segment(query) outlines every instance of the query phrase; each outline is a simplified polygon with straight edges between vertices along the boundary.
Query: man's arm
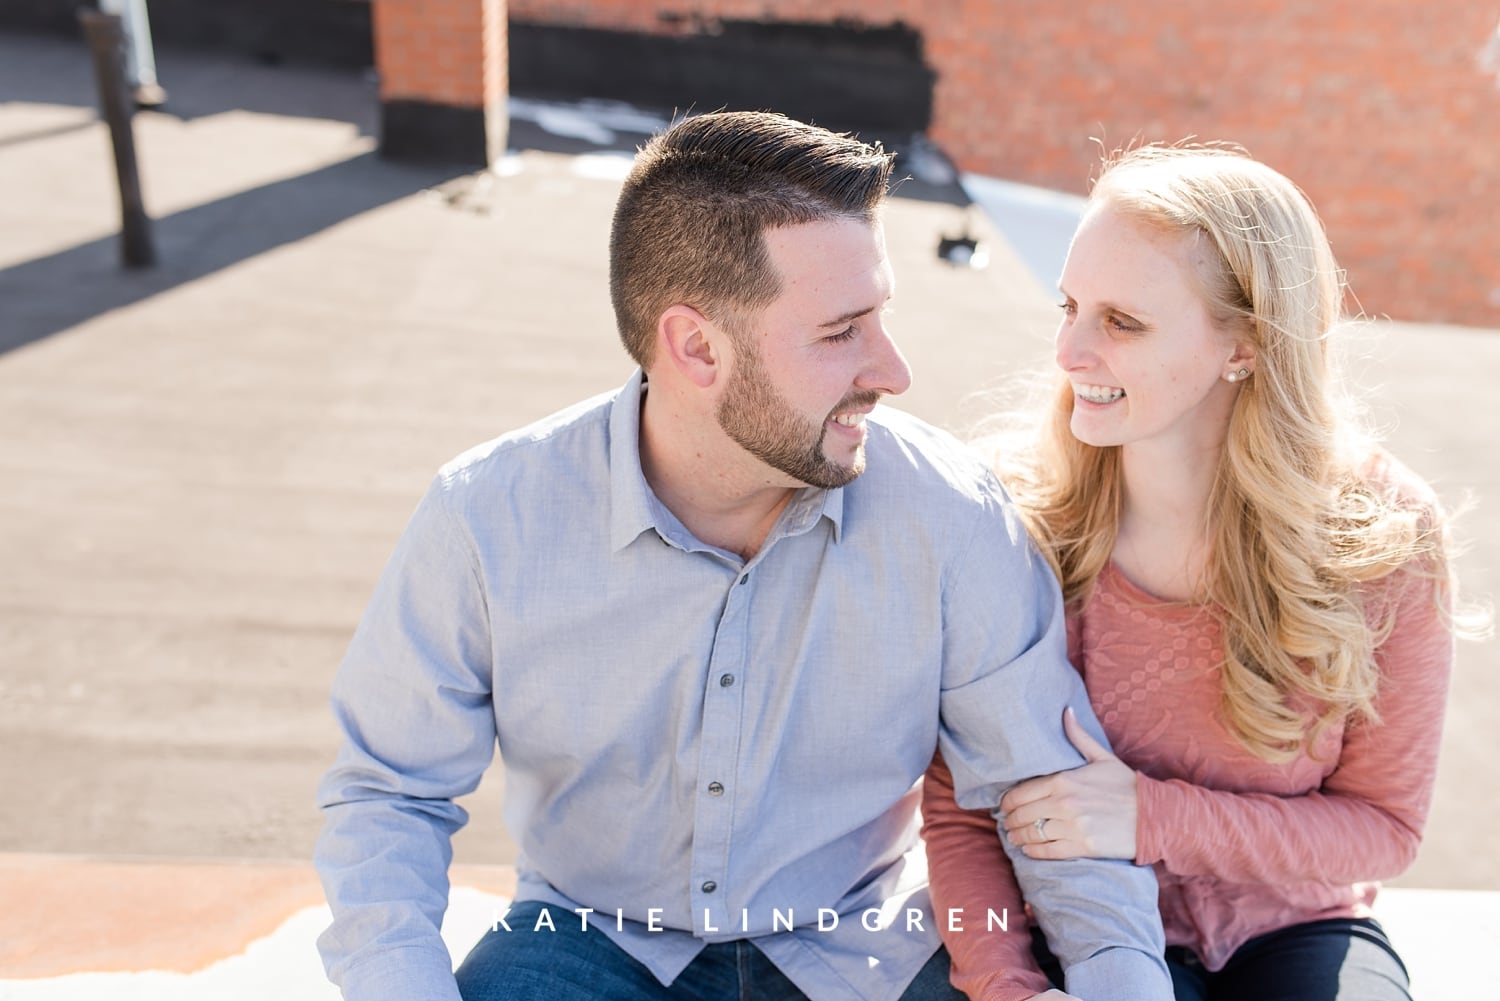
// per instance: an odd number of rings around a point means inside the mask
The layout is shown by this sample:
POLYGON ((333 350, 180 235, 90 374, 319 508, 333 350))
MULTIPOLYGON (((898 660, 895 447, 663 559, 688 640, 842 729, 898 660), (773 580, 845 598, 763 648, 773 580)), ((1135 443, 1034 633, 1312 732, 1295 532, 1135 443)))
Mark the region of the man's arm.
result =
POLYGON ((332 703, 343 740, 337 761, 320 785, 317 798, 326 818, 314 857, 335 920, 318 942, 329 976, 354 1001, 379 998, 459 1001, 451 960, 438 931, 447 905, 451 836, 468 818, 452 800, 475 789, 494 752, 495 733, 490 694, 490 648, 488 618, 473 547, 446 507, 450 498, 439 479, 419 505, 386 568, 334 681, 332 703))
MULTIPOLYGON (((1025 778, 1079 766, 1084 761, 1067 740, 1061 724, 1064 706, 1071 706, 1089 732, 1104 740, 1077 672, 1068 664, 1060 591, 1050 568, 1033 549, 1009 503, 996 486, 991 509, 978 522, 944 589, 945 657, 940 749, 952 773, 958 804, 997 812, 1000 794, 1025 778)), ((1153 873, 1125 861, 1085 859, 1046 861, 1029 859, 1000 834, 996 831, 1035 917, 1065 971, 1067 991, 1081 998, 1126 1001, 1172 998, 1153 873)))

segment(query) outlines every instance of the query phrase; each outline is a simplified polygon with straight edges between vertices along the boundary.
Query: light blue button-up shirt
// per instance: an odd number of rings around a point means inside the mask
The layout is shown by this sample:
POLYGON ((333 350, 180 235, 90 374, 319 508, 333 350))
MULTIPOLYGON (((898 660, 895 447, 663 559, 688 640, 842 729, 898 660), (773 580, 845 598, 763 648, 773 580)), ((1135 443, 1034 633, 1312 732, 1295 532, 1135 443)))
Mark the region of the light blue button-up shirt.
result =
MULTIPOLYGON (((505 817, 520 846, 517 898, 548 902, 555 922, 588 920, 668 984, 708 942, 748 937, 812 999, 896 999, 940 943, 927 895, 915 788, 939 743, 966 805, 991 804, 1015 781, 1081 764, 1059 725, 1067 704, 1098 733, 1078 676, 1067 663, 1058 585, 1028 544, 1006 496, 977 460, 951 438, 904 414, 879 408, 868 422, 867 471, 845 488, 799 490, 752 561, 700 542, 653 496, 640 467, 638 439, 643 380, 639 373, 623 388, 466 453, 443 468, 399 541, 337 675, 332 699, 344 746, 318 792, 326 820, 316 857, 335 920, 319 942, 330 975, 351 999, 458 999, 449 958, 438 932, 448 893, 449 838, 468 818, 451 800, 475 789, 498 744, 505 771, 505 817)), ((1034 862, 1011 850, 1023 889, 1066 967, 1071 993, 1118 1000, 1171 997, 1151 871, 1116 861, 1034 862)), ((986 915, 966 915, 962 923, 982 934, 986 915)))

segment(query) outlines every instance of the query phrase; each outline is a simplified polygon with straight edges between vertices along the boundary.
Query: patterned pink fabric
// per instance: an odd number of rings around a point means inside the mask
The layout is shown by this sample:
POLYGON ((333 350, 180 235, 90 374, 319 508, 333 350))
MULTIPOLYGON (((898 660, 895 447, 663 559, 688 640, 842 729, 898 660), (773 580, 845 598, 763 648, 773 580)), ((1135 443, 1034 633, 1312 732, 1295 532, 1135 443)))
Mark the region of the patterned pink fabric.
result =
MULTIPOLYGON (((1101 576, 1085 609, 1070 622, 1070 653, 1084 675, 1092 704, 1119 757, 1138 772, 1137 862, 1156 869, 1167 943, 1192 948, 1210 969, 1219 969, 1247 939, 1273 929, 1327 917, 1366 916, 1378 886, 1368 881, 1397 876, 1415 857, 1431 799, 1453 650, 1436 583, 1416 573, 1399 572, 1369 587, 1367 608, 1396 601, 1396 627, 1376 652, 1383 678, 1377 704, 1381 722, 1330 729, 1313 750, 1283 765, 1269 764, 1249 753, 1218 721, 1221 628, 1204 608, 1160 601, 1140 590, 1111 565, 1101 576)), ((957 808, 946 768, 937 760, 929 773, 923 808, 934 901, 940 915, 952 907, 983 916, 986 908, 1021 912, 1019 893, 988 815, 957 808)), ((1042 990, 1020 921, 1011 921, 1009 933, 946 933, 958 985, 975 998, 1012 1001, 1042 990)), ((1426 494, 1416 482, 1402 482, 1402 493, 1426 494)))

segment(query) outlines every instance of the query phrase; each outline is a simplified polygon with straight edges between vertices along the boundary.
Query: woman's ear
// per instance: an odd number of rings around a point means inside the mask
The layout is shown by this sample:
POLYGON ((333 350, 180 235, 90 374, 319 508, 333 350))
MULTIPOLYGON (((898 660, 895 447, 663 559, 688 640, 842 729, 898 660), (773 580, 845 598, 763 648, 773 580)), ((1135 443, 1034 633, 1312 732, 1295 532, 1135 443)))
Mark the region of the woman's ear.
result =
POLYGON ((1257 351, 1254 345, 1247 341, 1236 343, 1233 351, 1226 362, 1226 379, 1231 374, 1237 377, 1229 381, 1247 378, 1255 372, 1257 360, 1257 351))

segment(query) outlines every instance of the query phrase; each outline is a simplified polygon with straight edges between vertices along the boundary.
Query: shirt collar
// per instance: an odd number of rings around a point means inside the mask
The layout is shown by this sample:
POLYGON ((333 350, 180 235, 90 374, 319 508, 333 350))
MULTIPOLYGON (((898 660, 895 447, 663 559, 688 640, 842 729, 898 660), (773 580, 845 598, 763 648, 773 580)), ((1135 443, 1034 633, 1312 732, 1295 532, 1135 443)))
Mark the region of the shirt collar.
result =
POLYGON ((658 528, 652 506, 658 505, 645 479, 640 460, 639 443, 641 404, 645 386, 644 373, 638 368, 613 401, 609 421, 609 467, 611 515, 610 536, 612 552, 618 552, 631 543, 645 530, 658 528))
MULTIPOLYGON (((613 401, 609 421, 609 449, 611 508, 610 538, 612 551, 620 552, 646 530, 653 530, 667 542, 688 532, 654 494, 644 476, 640 458, 640 416, 646 381, 643 371, 638 368, 613 401)), ((832 525, 834 542, 841 540, 845 488, 824 489, 806 486, 796 492, 763 549, 777 538, 806 533, 821 517, 827 517, 832 525)))

